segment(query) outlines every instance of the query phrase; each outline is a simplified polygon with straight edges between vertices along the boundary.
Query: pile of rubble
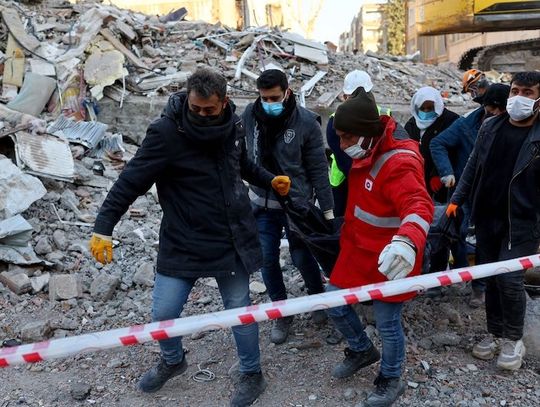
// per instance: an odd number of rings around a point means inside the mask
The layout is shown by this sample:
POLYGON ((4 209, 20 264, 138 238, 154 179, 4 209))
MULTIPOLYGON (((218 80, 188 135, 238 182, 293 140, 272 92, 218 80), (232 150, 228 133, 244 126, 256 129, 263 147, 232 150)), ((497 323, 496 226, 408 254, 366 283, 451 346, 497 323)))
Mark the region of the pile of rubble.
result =
MULTIPOLYGON (((200 65, 210 66, 221 71, 228 79, 232 96, 253 98, 256 93, 255 81, 262 70, 273 68, 281 69, 289 74, 291 86, 302 104, 327 109, 339 95, 345 74, 354 69, 365 69, 373 76, 377 100, 407 103, 416 89, 427 84, 440 88, 448 100, 462 104, 466 102, 460 94, 459 72, 450 67, 436 67, 415 63, 415 56, 398 58, 373 55, 344 55, 335 53, 324 45, 304 38, 297 34, 266 28, 252 28, 240 32, 223 25, 184 20, 188 12, 183 8, 161 17, 151 16, 94 3, 71 3, 61 0, 49 0, 29 7, 12 1, 0 1, 0 50, 0 66, 3 70, 0 102, 0 264, 12 264, 16 269, 4 271, 0 280, 17 294, 45 287, 44 280, 39 274, 21 275, 19 266, 61 266, 61 251, 68 249, 56 233, 30 244, 38 225, 29 223, 21 214, 35 202, 44 198, 50 219, 56 226, 83 228, 91 226, 104 190, 117 178, 118 172, 136 151, 137 146, 123 142, 123 135, 113 132, 111 127, 99 121, 99 107, 105 98, 113 99, 120 109, 132 97, 139 95, 154 97, 165 96, 181 89, 192 72, 200 65), (61 183, 53 190, 44 186, 42 181, 51 179, 71 183, 61 183), (49 240, 54 242, 55 250, 49 248, 49 240)), ((127 134, 138 143, 140 138, 127 134)))

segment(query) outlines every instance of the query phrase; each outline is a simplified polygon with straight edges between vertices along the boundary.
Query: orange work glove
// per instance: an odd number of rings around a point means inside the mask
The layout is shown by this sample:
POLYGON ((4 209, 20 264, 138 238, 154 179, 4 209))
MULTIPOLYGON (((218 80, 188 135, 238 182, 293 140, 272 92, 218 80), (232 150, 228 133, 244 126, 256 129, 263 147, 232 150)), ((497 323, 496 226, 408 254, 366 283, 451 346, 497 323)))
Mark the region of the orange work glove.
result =
POLYGON ((90 251, 93 257, 102 264, 106 264, 112 262, 113 258, 112 237, 94 233, 91 238, 89 244, 90 251))
POLYGON ((441 189, 443 185, 439 177, 437 176, 435 176, 431 178, 429 182, 431 190, 436 193, 437 192, 441 189))
POLYGON ((286 176, 281 175, 274 177, 272 181, 271 182, 272 187, 278 194, 282 196, 286 196, 289 193, 291 182, 290 178, 287 176, 286 176))
POLYGON ((456 217, 457 215, 458 205, 453 203, 450 203, 447 207, 446 212, 446 216, 449 217, 456 217))

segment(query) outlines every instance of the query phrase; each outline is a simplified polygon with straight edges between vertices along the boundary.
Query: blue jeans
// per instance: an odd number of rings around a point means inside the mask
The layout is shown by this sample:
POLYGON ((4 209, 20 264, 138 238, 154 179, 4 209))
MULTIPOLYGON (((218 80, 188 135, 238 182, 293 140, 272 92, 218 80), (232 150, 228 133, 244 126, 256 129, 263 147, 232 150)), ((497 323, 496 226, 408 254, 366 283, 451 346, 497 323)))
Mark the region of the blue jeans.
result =
POLYGON ((286 215, 283 210, 273 209, 255 208, 254 213, 257 223, 260 241, 263 253, 263 261, 262 274, 263 280, 267 288, 269 296, 272 301, 277 301, 286 299, 287 295, 280 264, 280 245, 283 228, 285 229, 286 235, 289 242, 289 248, 293 264, 300 272, 304 280, 308 294, 316 294, 324 292, 320 268, 317 262, 307 247, 296 234, 290 232, 286 215))
MULTIPOLYGON (((401 316, 403 305, 402 301, 394 303, 375 300, 373 302, 375 321, 382 343, 382 357, 380 371, 383 377, 389 378, 400 377, 405 356, 405 339, 401 322, 401 316)), ((351 350, 357 352, 366 350, 373 344, 365 332, 364 327, 353 307, 349 305, 327 309, 327 312, 333 321, 336 327, 343 335, 346 339, 351 350)), ((329 284, 325 291, 334 291, 339 290, 339 288, 329 284)))
MULTIPOLYGON (((178 318, 181 313, 196 279, 192 278, 174 278, 157 273, 153 293, 153 309, 152 316, 154 322, 178 318)), ((232 328, 233 334, 236 344, 239 361, 239 372, 244 373, 260 372, 260 360, 258 324, 253 323, 246 325, 241 325, 232 328)), ((241 260, 237 258, 236 275, 216 278, 225 309, 247 306, 251 304, 249 294, 249 275, 241 264, 241 260)), ((181 336, 159 341, 162 358, 169 364, 178 364, 184 359, 181 336)))

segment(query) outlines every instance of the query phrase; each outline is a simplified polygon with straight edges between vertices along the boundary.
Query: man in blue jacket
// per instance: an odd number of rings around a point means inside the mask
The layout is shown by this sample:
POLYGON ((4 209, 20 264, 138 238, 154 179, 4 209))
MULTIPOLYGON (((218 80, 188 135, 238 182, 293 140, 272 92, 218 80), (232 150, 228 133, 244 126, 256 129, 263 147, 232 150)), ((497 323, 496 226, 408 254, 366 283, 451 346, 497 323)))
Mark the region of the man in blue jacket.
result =
MULTIPOLYGON (((449 127, 433 139, 430 144, 430 149, 432 157, 441 181, 448 188, 453 188, 459 180, 474 146, 480 126, 487 117, 495 116, 505 112, 507 100, 510 89, 509 85, 499 84, 492 84, 482 96, 483 105, 465 116, 458 119, 449 127)), ((470 209, 466 203, 462 208, 464 213, 461 232, 462 238, 458 246, 455 261, 455 267, 463 267, 467 265, 465 236, 466 238, 468 230, 470 209)), ((481 280, 472 280, 472 291, 469 305, 474 308, 480 307, 484 303, 485 282, 481 280)))
MULTIPOLYGON (((253 103, 247 106, 242 116, 246 131, 246 139, 249 158, 271 172, 277 171, 281 174, 287 174, 291 179, 290 199, 294 202, 304 202, 317 200, 327 220, 333 219, 333 200, 328 177, 328 169, 320 125, 320 116, 296 104, 296 98, 289 87, 286 75, 281 70, 271 69, 263 72, 257 81, 260 97, 253 103)), ((324 291, 320 267, 303 241, 295 234, 290 231, 285 213, 272 191, 250 185, 250 196, 259 232, 263 253, 262 276, 272 301, 286 300, 287 294, 280 265, 280 244, 283 228, 287 234, 292 261, 303 277, 308 294, 316 294, 324 291)), ((271 333, 271 342, 278 344, 283 343, 287 338, 293 317, 278 318, 274 323, 271 333)), ((316 310, 312 315, 315 322, 322 323, 326 318, 326 313, 316 310)))

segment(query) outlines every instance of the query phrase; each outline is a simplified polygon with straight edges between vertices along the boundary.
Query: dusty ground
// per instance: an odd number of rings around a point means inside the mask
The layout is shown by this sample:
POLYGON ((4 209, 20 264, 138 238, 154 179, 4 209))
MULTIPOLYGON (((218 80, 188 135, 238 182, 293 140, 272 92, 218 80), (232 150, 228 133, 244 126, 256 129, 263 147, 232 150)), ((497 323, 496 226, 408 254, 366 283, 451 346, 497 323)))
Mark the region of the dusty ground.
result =
MULTIPOLYGON (((215 331, 196 339, 187 337, 183 344, 188 351, 189 368, 185 374, 170 381, 156 395, 145 395, 136 390, 135 385, 140 375, 156 361, 158 349, 155 343, 133 347, 83 355, 72 358, 0 370, 0 407, 21 405, 36 406, 64 406, 85 405, 108 406, 226 406, 233 387, 228 371, 236 360, 234 346, 229 331, 215 331), (195 382, 191 376, 200 369, 209 369, 215 376, 215 380, 208 382, 195 382), (83 401, 75 401, 76 392, 90 392, 83 401)), ((497 370, 494 363, 475 360, 470 355, 470 349, 474 340, 483 330, 481 310, 470 310, 466 303, 466 287, 450 287, 441 300, 435 301, 422 296, 408 304, 405 311, 405 323, 408 339, 407 369, 405 375, 410 387, 397 405, 410 406, 538 406, 540 402, 540 361, 528 358, 524 367, 515 373, 505 373, 497 370), (420 361, 428 362, 429 370, 425 370, 420 361)), ((269 323, 261 323, 261 344, 264 370, 269 386, 256 405, 265 406, 355 406, 371 387, 371 382, 376 374, 376 366, 371 367, 346 380, 337 380, 330 377, 331 368, 341 359, 344 344, 330 345, 324 341, 329 328, 315 326, 307 316, 299 316, 294 323, 294 333, 284 345, 275 346, 269 342, 269 323)), ((206 309, 214 309, 219 305, 217 289, 199 283, 192 294, 194 302, 188 307, 186 315, 199 313, 206 309), (211 303, 203 306, 196 302, 199 298, 212 299, 211 303)), ((22 309, 4 303, 2 315, 13 314, 14 320, 51 317, 58 313, 34 305, 35 301, 29 301, 22 309)), ((146 309, 134 318, 114 322, 112 326, 133 324, 147 319, 146 309)), ((144 292, 143 303, 149 307, 149 289, 144 292)), ((300 284, 289 270, 293 284, 297 289, 300 284)), ((264 300, 264 296, 254 295, 256 301, 264 300)), ((361 311, 370 321, 369 312, 361 311)), ((111 321, 118 317, 110 316, 111 321)))

